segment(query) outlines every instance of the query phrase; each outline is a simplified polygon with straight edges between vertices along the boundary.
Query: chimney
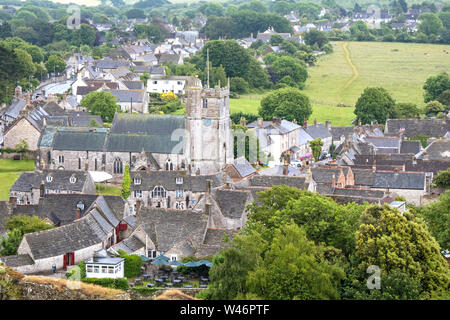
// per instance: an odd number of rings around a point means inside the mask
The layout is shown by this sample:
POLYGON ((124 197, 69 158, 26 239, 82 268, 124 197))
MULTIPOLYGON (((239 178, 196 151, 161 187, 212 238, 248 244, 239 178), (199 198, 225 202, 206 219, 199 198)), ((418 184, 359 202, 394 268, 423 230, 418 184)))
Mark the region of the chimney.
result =
POLYGON ((308 125, 307 120, 305 117, 303 124, 303 128, 306 129, 308 125))
POLYGON ((331 121, 327 120, 326 123, 326 128, 329 130, 331 130, 331 121))
POLYGON ((201 169, 197 168, 195 173, 196 173, 197 176, 200 175, 200 170, 201 169))
POLYGON ((31 95, 32 94, 28 93, 26 95, 26 106, 30 106, 31 104, 31 95))
POLYGON ((375 174, 376 170, 376 160, 374 160, 373 163, 372 168, 372 172, 374 172, 375 174))
POLYGON ((317 119, 315 117, 314 121, 314 125, 317 125, 317 119))
POLYGON ((43 198, 45 194, 45 185, 44 181, 41 181, 40 188, 40 198, 43 198))
POLYGON ((138 199, 136 202, 135 207, 135 213, 136 217, 139 215, 142 207, 142 200, 138 199))
POLYGON ((297 124, 297 120, 295 119, 293 119, 292 123, 297 124))
POLYGON ((79 220, 81 216, 81 210, 78 206, 76 209, 76 215, 75 220, 79 220))
POLYGON ((399 167, 395 167, 394 169, 394 173, 397 174, 398 174, 399 169, 397 168, 399 167))
POLYGON ((334 174, 333 174, 331 182, 332 187, 333 191, 336 187, 336 179, 334 174))
POLYGON ((206 195, 210 195, 211 191, 212 180, 208 179, 206 181, 206 189, 205 191, 206 195))
POLYGON ((264 122, 263 117, 262 119, 261 117, 257 119, 257 127, 259 128, 263 128, 263 120, 264 122))
POLYGON ((17 197, 12 197, 12 195, 9 199, 9 203, 14 206, 17 205, 17 197))
POLYGON ((245 117, 241 117, 240 119, 240 123, 242 126, 246 126, 246 121, 245 117))
POLYGON ((403 163, 402 170, 404 173, 406 170, 406 165, 407 164, 403 163))
POLYGON ((273 125, 281 125, 281 119, 277 117, 274 117, 272 120, 273 125))
POLYGON ((362 125, 362 123, 361 118, 358 118, 358 126, 361 127, 362 125))
POLYGON ((45 99, 45 89, 41 89, 42 94, 41 97, 45 99))
POLYGON ((205 204, 205 213, 206 215, 210 215, 211 209, 210 211, 211 205, 212 204, 205 204))

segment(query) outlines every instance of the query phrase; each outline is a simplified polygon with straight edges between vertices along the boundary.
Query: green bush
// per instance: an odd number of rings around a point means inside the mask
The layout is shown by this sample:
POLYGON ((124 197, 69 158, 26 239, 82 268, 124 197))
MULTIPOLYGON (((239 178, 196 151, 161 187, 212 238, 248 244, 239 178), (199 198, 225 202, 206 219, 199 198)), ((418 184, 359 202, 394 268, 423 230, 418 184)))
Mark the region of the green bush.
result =
POLYGON ((123 278, 114 279, 106 278, 86 278, 81 280, 83 281, 81 282, 88 283, 98 285, 109 288, 117 289, 122 290, 128 290, 129 286, 129 284, 127 280, 123 278))
POLYGON ((132 290, 133 290, 140 294, 144 296, 146 296, 150 295, 158 290, 157 288, 139 287, 133 287, 132 290))
POLYGON ((136 255, 128 255, 125 251, 121 250, 119 250, 120 257, 124 258, 125 259, 124 266, 124 274, 126 278, 130 278, 141 275, 142 258, 140 256, 136 255))

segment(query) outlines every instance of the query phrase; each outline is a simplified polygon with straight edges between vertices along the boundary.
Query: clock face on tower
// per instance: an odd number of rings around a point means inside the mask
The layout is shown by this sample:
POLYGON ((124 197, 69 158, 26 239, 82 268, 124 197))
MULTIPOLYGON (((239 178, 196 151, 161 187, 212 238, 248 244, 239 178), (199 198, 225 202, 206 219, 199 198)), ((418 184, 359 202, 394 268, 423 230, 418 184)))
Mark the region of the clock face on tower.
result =
POLYGON ((205 127, 206 126, 210 126, 211 124, 211 120, 209 119, 205 119, 204 122, 205 127))

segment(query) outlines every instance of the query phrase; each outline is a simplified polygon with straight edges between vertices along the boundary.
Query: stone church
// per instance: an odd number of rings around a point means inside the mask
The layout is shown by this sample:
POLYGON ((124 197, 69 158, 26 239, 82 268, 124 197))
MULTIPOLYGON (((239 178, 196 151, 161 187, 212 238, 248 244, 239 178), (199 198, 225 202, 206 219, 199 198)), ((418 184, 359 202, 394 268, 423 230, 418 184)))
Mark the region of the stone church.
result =
POLYGON ((48 126, 43 130, 39 142, 39 150, 36 159, 36 170, 63 170, 104 171, 118 178, 123 175, 125 165, 130 164, 130 171, 183 170, 192 175, 207 175, 219 172, 228 164, 233 163, 233 143, 232 126, 229 109, 229 84, 225 87, 203 88, 200 79, 191 77, 186 85, 186 115, 130 114, 116 113, 111 128, 77 128, 48 126))

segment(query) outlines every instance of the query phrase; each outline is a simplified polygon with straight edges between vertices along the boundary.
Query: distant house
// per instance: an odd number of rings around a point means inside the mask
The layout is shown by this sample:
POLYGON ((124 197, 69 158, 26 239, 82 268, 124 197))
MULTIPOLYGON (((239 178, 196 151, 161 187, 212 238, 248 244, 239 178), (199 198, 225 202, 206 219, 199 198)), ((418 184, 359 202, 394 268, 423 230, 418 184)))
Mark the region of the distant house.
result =
POLYGON ((329 149, 332 143, 332 134, 330 133, 331 125, 331 124, 328 120, 325 125, 314 120, 314 124, 312 125, 308 125, 307 121, 304 122, 302 127, 306 132, 308 135, 312 137, 312 139, 316 139, 320 138, 324 144, 323 143, 322 150, 324 152, 328 152, 329 149))
POLYGON ((401 131, 405 137, 434 137, 439 138, 444 136, 450 129, 450 120, 443 118, 445 119, 387 119, 385 129, 385 134, 399 134, 401 131))
POLYGON ((249 177, 257 173, 256 172, 256 171, 252 166, 245 158, 246 157, 241 157, 234 160, 233 163, 226 166, 225 170, 228 176, 232 179, 237 179, 237 180, 249 177))
POLYGON ((183 95, 185 92, 185 87, 189 77, 183 76, 164 76, 162 77, 154 75, 151 75, 151 78, 147 82, 147 92, 151 93, 154 92, 161 93, 165 93, 172 92, 179 95, 183 95))
POLYGON ((417 159, 426 160, 437 160, 450 161, 450 139, 439 139, 431 142, 423 151, 419 152, 416 156, 417 159))
POLYGON ((73 193, 84 194, 95 194, 96 190, 94 182, 89 173, 80 171, 70 171, 54 170, 56 171, 28 172, 22 173, 10 189, 10 198, 15 199, 14 203, 21 205, 22 204, 31 204, 35 205, 39 203, 39 199, 43 197, 46 194, 69 194, 73 193))
POLYGON ((109 92, 116 97, 117 103, 120 107, 122 111, 127 112, 133 112, 148 113, 148 94, 143 90, 110 90, 109 92))
POLYGON ((155 55, 158 60, 158 65, 162 65, 168 62, 175 63, 173 64, 180 65, 184 63, 184 61, 183 56, 178 54, 164 53, 159 53, 155 55))

